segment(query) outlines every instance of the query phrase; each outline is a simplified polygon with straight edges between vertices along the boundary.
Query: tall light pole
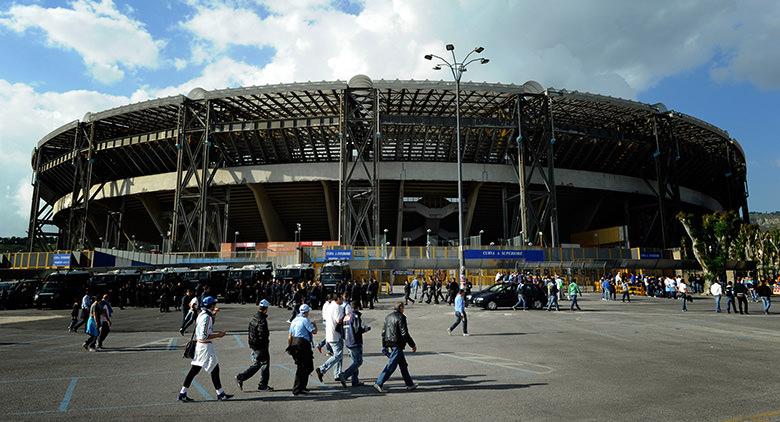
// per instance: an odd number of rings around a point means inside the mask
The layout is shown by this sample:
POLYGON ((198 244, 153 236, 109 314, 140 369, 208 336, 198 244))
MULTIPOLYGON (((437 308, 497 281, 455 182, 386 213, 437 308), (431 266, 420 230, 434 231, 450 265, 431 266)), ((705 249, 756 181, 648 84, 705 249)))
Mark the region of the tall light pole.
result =
POLYGON ((236 252, 237 242, 237 238, 240 233, 238 232, 240 231, 235 231, 234 234, 233 248, 234 252, 236 252))
POLYGON ((479 232, 478 243, 481 248, 482 245, 482 237, 484 233, 484 230, 480 230, 479 232))
POLYGON ((434 66, 433 70, 441 70, 443 65, 450 69, 455 82, 456 100, 456 138, 457 160, 457 179, 458 201, 458 246, 459 272, 462 277, 465 272, 464 252, 463 243, 464 237, 463 233, 462 176, 462 152, 460 138, 460 83, 463 72, 467 71, 467 66, 472 63, 477 62, 484 64, 488 63, 490 59, 484 58, 476 58, 469 60, 469 57, 474 53, 480 54, 484 51, 484 47, 476 47, 470 52, 460 62, 456 59, 454 44, 446 44, 446 50, 450 52, 452 58, 451 62, 437 55, 432 54, 428 54, 423 57, 427 60, 431 60, 435 58, 441 62, 434 66))

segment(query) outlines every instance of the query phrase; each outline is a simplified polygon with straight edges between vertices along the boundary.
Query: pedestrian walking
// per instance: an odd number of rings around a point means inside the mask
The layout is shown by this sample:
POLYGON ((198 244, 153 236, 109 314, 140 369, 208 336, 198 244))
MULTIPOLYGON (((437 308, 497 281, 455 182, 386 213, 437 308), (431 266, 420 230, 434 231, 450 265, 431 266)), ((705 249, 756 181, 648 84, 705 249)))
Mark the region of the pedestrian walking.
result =
POLYGON ((79 316, 81 315, 81 308, 79 302, 74 302, 71 312, 71 321, 68 327, 68 333, 75 333, 76 331, 75 327, 78 325, 79 316))
POLYGON ((528 306, 528 302, 527 298, 528 294, 528 287, 524 280, 522 276, 518 276, 519 280, 519 283, 516 288, 517 302, 513 307, 513 310, 517 310, 521 305, 523 311, 527 311, 528 306))
POLYGON ((682 302, 682 311, 687 312, 688 291, 688 287, 681 278, 677 283, 677 292, 682 302))
POLYGON ((251 356, 252 364, 244 371, 236 375, 235 379, 239 387, 243 392, 243 383, 260 371, 260 379, 258 387, 258 391, 273 391, 272 387, 268 386, 270 358, 269 349, 269 332, 267 320, 267 314, 270 303, 264 299, 259 302, 258 310, 250 321, 248 328, 248 345, 252 351, 251 356))
POLYGON ((547 308, 548 311, 551 311, 553 306, 555 307, 556 311, 559 311, 558 296, 558 289, 556 283, 551 279, 547 284, 548 301, 547 308))
POLYGON ((98 303, 99 311, 99 318, 95 318, 99 321, 99 336, 97 340, 97 349, 99 350, 103 349, 103 344, 110 332, 111 328, 111 323, 112 309, 110 305, 108 294, 104 294, 101 301, 98 303))
MULTIPOLYGON (((407 280, 404 284, 404 300, 407 305, 410 300, 412 303, 416 303, 415 299, 411 297, 411 290, 412 288, 409 281, 407 280)), ((424 289, 423 291, 423 296, 424 294, 424 289)), ((415 297, 416 299, 416 295, 415 293, 415 297)))
POLYGON ((188 311, 183 320, 179 332, 183 336, 187 328, 195 321, 198 316, 199 312, 199 300, 197 295, 190 289, 188 289, 188 296, 184 297, 189 297, 188 311))
POLYGON ((341 373, 343 360, 343 348, 342 325, 345 315, 345 307, 343 306, 344 300, 342 296, 337 296, 334 303, 329 308, 329 315, 324 315, 326 340, 334 354, 328 358, 321 366, 315 369, 316 374, 320 382, 323 382, 323 376, 329 369, 334 368, 334 380, 338 381, 341 373))
POLYGON ((766 281, 762 281, 756 290, 758 295, 762 301, 764 315, 769 315, 769 310, 771 306, 771 302, 772 290, 766 281))
POLYGON ((731 313, 732 307, 735 314, 737 313, 737 309, 735 301, 735 297, 733 285, 731 281, 729 281, 726 286, 727 308, 727 313, 731 313))
POLYGON ((304 304, 299 307, 299 314, 291 323, 288 332, 288 346, 286 350, 292 357, 296 365, 296 370, 292 392, 294 396, 301 394, 305 394, 309 392, 307 388, 309 377, 314 368, 312 346, 313 335, 317 334, 317 327, 308 317, 310 307, 304 304))
POLYGON ((351 365, 345 370, 341 372, 339 379, 343 388, 347 388, 346 380, 351 380, 351 386, 356 387, 366 385, 359 380, 359 369, 363 361, 363 334, 370 331, 371 327, 363 325, 361 312, 354 307, 348 307, 343 326, 344 330, 344 345, 349 350, 352 361, 351 365))
POLYGON ((397 368, 400 368, 407 390, 413 390, 417 388, 417 384, 414 383, 408 370, 408 364, 405 358, 404 350, 407 344, 411 347, 412 353, 417 351, 416 345, 409 332, 406 319, 404 312, 405 306, 403 302, 398 302, 394 307, 394 311, 387 315, 385 319, 382 334, 382 340, 383 352, 388 358, 388 363, 382 371, 373 386, 379 393, 384 393, 383 385, 389 379, 397 368))
POLYGON ((749 315, 748 308, 748 303, 747 299, 748 289, 746 285, 742 281, 738 281, 734 286, 734 294, 735 294, 740 314, 745 314, 749 315))
POLYGON ((455 299, 454 305, 455 315, 455 320, 451 326, 447 329, 448 335, 451 335, 453 330, 462 322, 463 326, 463 336, 469 336, 467 324, 467 320, 465 296, 465 290, 460 290, 458 295, 455 299))
POLYGON ((202 310, 196 319, 194 338, 197 342, 195 348, 193 360, 191 362, 191 367, 185 378, 181 389, 178 396, 178 400, 184 402, 190 402, 194 400, 187 396, 187 392, 196 375, 203 369, 211 374, 212 382, 216 391, 217 400, 222 401, 230 399, 233 395, 225 393, 221 384, 219 362, 212 340, 222 338, 226 335, 225 331, 213 332, 214 317, 220 310, 216 307, 217 301, 213 296, 208 296, 203 298, 202 303, 202 310))
POLYGON ((100 320, 98 312, 101 308, 95 297, 88 297, 91 304, 89 310, 85 330, 88 337, 87 338, 83 345, 84 349, 92 352, 96 351, 96 343, 99 336, 98 321, 100 320))
POLYGON ((572 311, 577 310, 581 310, 578 304, 578 297, 582 294, 580 289, 575 279, 572 279, 568 286, 568 295, 571 302, 570 310, 572 311))
POLYGON ((630 287, 627 281, 623 280, 620 285, 621 285, 622 293, 622 297, 621 301, 630 303, 631 302, 630 295, 630 287))
POLYGON ((715 312, 720 314, 721 310, 722 287, 719 281, 715 280, 710 288, 710 294, 713 296, 715 305, 715 312))
POLYGON ((89 295, 89 289, 87 289, 81 301, 81 320, 73 328, 73 332, 77 331, 79 327, 87 322, 90 316, 90 309, 92 304, 95 300, 95 298, 89 295))

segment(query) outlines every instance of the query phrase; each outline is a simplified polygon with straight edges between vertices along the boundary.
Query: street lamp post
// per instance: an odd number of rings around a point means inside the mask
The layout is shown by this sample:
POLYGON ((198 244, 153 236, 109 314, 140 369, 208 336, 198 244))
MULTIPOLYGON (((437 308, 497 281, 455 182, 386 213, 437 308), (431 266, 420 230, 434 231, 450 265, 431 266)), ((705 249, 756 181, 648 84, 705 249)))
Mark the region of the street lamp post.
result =
POLYGON ((467 54, 463 60, 458 62, 454 53, 455 48, 453 44, 446 44, 446 50, 450 52, 452 57, 452 62, 437 55, 432 54, 428 54, 423 57, 427 60, 431 60, 435 58, 441 62, 434 66, 433 70, 441 70, 443 65, 450 69, 455 82, 456 100, 456 128, 457 170, 458 210, 458 246, 459 272, 462 277, 465 271, 465 266, 463 250, 463 208, 462 201, 463 197, 462 190, 462 152, 460 138, 460 83, 463 72, 467 71, 467 66, 472 63, 477 62, 484 64, 488 63, 490 59, 484 58, 476 58, 469 60, 469 57, 474 53, 480 54, 484 51, 484 47, 477 47, 467 54))
POLYGON ((135 241, 135 237, 134 233, 131 237, 132 241, 132 251, 135 252, 136 245, 135 241))
POLYGON ((384 229, 383 232, 383 239, 382 243, 383 247, 383 257, 387 258, 388 252, 388 247, 389 243, 387 240, 389 229, 384 229))
POLYGON ((478 242, 478 244, 481 248, 482 244, 482 237, 484 233, 484 230, 480 230, 479 233, 478 242))

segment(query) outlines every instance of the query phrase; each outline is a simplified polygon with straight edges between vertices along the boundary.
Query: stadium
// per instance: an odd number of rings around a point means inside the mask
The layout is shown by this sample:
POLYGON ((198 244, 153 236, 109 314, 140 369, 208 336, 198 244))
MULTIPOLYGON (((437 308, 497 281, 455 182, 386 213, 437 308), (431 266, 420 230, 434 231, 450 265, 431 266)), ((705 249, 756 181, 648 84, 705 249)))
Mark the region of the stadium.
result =
MULTIPOLYGON (((88 249, 102 245, 121 249, 136 241, 167 244, 170 251, 218 251, 221 243, 332 240, 348 245, 455 243, 458 235, 455 90, 452 82, 376 80, 360 74, 347 81, 295 83, 208 91, 198 88, 188 93, 85 114, 84 119, 61 126, 39 141, 33 153, 34 191, 30 220, 31 248, 54 240, 59 249, 88 249)), ((460 95, 464 235, 479 236, 480 243, 556 245, 599 243, 581 236, 606 227, 624 227, 625 241, 633 246, 670 247, 679 243, 683 233, 674 216, 680 211, 702 213, 718 210, 736 210, 747 220, 746 160, 741 146, 724 131, 696 118, 664 107, 600 95, 544 87, 532 81, 522 84, 462 83, 460 95)))

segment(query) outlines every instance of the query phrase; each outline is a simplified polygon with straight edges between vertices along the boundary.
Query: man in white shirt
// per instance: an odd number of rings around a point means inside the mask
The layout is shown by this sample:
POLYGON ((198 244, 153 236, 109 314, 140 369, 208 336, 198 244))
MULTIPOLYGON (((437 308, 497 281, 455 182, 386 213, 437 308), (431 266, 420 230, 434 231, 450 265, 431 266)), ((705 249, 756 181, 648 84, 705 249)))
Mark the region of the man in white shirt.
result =
POLYGON ((677 291, 682 301, 682 310, 683 312, 687 312, 687 299, 688 287, 681 278, 677 283, 677 291))
POLYGON ((327 309, 327 312, 323 309, 323 319, 325 322, 326 340, 334 354, 319 367, 315 369, 319 381, 323 382, 323 376, 332 366, 334 369, 334 378, 337 382, 340 378, 343 358, 343 348, 342 323, 345 316, 345 308, 341 305, 344 303, 341 294, 336 298, 327 309))
POLYGON ((715 280, 711 286, 710 293, 713 297, 715 302, 715 313, 721 313, 721 307, 722 287, 718 280, 715 280))

